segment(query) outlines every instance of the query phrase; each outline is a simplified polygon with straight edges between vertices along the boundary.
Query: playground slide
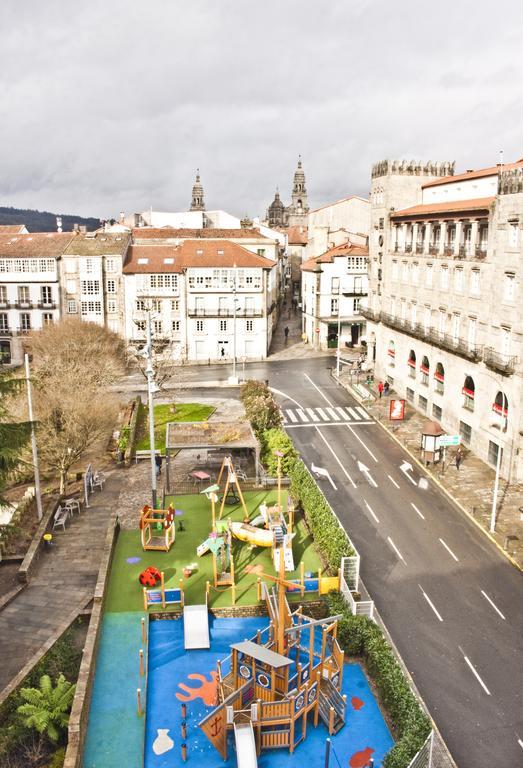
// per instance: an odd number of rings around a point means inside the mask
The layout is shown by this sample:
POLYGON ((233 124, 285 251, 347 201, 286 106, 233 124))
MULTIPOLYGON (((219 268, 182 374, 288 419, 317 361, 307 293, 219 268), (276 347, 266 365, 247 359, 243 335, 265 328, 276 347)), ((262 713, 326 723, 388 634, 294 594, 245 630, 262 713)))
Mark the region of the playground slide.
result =
POLYGON ((242 541, 258 546, 270 547, 273 543, 273 534, 271 530, 257 528, 249 524, 237 522, 231 522, 231 531, 234 537, 242 541))
POLYGON ((210 648, 209 631, 207 604, 197 605, 185 606, 183 611, 184 631, 184 645, 185 649, 210 648))
POLYGON ((257 768, 257 760, 255 739, 252 724, 250 721, 249 723, 234 724, 235 743, 237 756, 237 764, 238 768, 257 768))

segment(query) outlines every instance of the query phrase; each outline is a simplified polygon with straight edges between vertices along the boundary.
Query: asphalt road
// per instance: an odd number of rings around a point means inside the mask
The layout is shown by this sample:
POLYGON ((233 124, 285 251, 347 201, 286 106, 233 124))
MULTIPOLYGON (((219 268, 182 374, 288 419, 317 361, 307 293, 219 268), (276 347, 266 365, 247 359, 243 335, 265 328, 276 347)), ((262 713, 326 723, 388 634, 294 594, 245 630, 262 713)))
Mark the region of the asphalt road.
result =
MULTIPOLYGON (((247 366, 247 374, 269 379, 287 421, 286 426, 307 465, 326 467, 331 477, 318 482, 362 557, 361 576, 459 768, 491 768, 495 765, 523 766, 522 664, 523 626, 523 578, 464 514, 454 508, 434 483, 409 464, 408 456, 328 374, 332 359, 285 361, 247 366)), ((191 369, 190 378, 195 387, 204 380, 226 380, 231 370, 222 366, 191 369)))

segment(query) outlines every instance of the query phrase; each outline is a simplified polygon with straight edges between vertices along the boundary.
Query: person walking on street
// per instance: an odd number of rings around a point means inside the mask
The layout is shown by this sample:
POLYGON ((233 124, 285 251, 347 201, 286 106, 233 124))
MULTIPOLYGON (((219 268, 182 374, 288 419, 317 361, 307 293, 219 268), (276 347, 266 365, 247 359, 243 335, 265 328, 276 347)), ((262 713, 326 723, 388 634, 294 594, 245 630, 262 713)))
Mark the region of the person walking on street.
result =
POLYGON ((459 469, 463 459, 463 455, 462 453, 461 446, 458 446, 455 457, 455 460, 456 468, 459 472, 459 469))
POLYGON ((161 475, 162 459, 162 458, 161 454, 156 454, 155 456, 156 474, 157 476, 161 475))
POLYGON ((388 381, 385 381, 383 389, 383 393, 386 397, 387 396, 389 392, 390 386, 388 381))
POLYGON ((378 388, 379 398, 381 399, 382 397, 384 386, 382 381, 381 380, 378 384, 378 388))
POLYGON ((284 329, 285 343, 287 343, 289 332, 289 328, 287 325, 284 329))

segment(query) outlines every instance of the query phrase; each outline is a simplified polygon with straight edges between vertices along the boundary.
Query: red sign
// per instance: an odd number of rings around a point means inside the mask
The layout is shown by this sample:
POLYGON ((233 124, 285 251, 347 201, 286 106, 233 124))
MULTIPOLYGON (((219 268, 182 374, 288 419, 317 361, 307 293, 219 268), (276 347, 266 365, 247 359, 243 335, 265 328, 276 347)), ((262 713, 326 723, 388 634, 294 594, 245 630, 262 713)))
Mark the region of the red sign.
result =
POLYGON ((389 406, 389 420, 404 420, 405 414, 405 399, 391 399, 389 406))

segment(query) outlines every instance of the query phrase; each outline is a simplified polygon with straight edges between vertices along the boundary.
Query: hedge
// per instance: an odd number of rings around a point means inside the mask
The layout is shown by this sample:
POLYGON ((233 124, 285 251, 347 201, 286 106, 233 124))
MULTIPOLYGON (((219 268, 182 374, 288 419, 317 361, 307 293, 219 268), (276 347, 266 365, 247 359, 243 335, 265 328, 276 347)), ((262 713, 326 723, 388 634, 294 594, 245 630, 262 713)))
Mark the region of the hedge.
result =
POLYGON ((412 759, 422 747, 432 728, 430 718, 423 712, 404 675, 402 670, 380 628, 371 620, 363 616, 352 616, 341 594, 337 593, 329 593, 327 600, 330 614, 344 614, 338 625, 338 640, 342 648, 351 656, 362 656, 365 660, 367 670, 376 685, 381 701, 390 717, 396 732, 396 743, 383 761, 383 768, 406 768, 412 759))

